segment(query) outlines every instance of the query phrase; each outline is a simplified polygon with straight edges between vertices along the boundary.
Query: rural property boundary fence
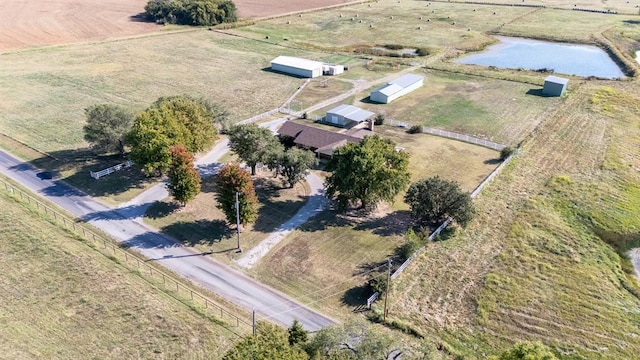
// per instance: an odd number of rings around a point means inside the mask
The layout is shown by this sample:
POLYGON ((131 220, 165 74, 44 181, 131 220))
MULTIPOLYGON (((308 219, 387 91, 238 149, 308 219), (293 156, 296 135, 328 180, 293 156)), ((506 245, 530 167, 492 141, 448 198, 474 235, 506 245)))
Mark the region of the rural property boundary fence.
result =
MULTIPOLYGON (((506 165, 510 161, 514 155, 512 154, 499 165, 470 195, 473 198, 477 197, 481 191, 506 165)), ((416 251, 408 258, 391 274, 390 279, 395 280, 425 249, 425 245, 416 251)), ((433 241, 453 220, 451 217, 444 222, 435 230, 431 233, 428 239, 429 241, 433 241)), ((379 298, 379 293, 377 292, 367 299, 367 308, 371 309, 371 305, 379 298)))
MULTIPOLYGON (((473 198, 477 197, 481 191, 508 163, 512 159, 514 155, 512 154, 499 165, 479 186, 469 195, 473 198)), ((421 247, 412 255, 397 269, 394 272, 390 277, 392 280, 397 278, 413 261, 418 255, 424 251, 425 247, 421 247)), ((453 220, 452 218, 449 218, 439 226, 436 230, 432 232, 428 239, 429 241, 433 241, 453 220)))
POLYGON ((36 208, 72 232, 90 241, 93 248, 114 261, 137 273, 147 281, 162 289, 162 291, 202 313, 220 320, 229 331, 240 337, 251 332, 253 328, 253 321, 248 317, 240 316, 221 305, 205 295, 184 285, 182 281, 178 280, 173 276, 149 265, 148 260, 122 249, 112 241, 108 240, 85 227, 31 195, 0 179, 0 188, 36 208))
MULTIPOLYGON (((420 132, 424 133, 465 142, 481 146, 494 150, 499 151, 506 147, 505 145, 482 139, 463 134, 432 128, 426 127, 422 127, 420 132)), ((410 128, 412 124, 391 119, 387 119, 384 123, 392 126, 406 128, 410 128)))

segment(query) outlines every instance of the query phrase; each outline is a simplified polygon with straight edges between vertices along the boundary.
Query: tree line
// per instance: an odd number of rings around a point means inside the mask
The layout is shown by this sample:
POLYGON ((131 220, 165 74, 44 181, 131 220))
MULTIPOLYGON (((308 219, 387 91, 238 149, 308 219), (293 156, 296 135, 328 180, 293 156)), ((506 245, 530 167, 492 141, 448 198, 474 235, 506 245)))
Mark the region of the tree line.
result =
POLYGON ((149 0, 145 7, 145 16, 149 19, 153 21, 164 23, 184 25, 209 26, 237 21, 236 8, 234 3, 229 0, 149 0))

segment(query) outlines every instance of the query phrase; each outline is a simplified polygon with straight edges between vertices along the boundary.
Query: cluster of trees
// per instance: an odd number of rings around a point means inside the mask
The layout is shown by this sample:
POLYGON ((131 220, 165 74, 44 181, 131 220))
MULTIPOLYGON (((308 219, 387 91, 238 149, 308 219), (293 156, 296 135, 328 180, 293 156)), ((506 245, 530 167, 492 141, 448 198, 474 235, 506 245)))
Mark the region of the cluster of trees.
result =
MULTIPOLYGON (((330 360, 411 359, 429 359, 442 358, 435 346, 425 341, 421 345, 409 347, 400 343, 387 332, 380 331, 370 324, 360 320, 340 325, 336 325, 320 330, 311 337, 307 333, 296 320, 290 328, 286 329, 271 324, 258 322, 256 334, 242 339, 229 351, 224 355, 223 360, 270 360, 274 359, 285 360, 330 360)), ((489 360, 555 360, 559 358, 554 350, 538 342, 521 342, 497 355, 489 356, 489 360)))
POLYGON ((251 170, 251 175, 255 175, 256 168, 258 164, 264 164, 278 176, 281 176, 291 189, 298 182, 302 180, 307 173, 316 163, 315 154, 310 151, 293 147, 286 148, 273 134, 269 129, 259 127, 253 124, 233 126, 228 132, 230 148, 237 154, 239 158, 247 164, 251 170))
POLYGON ((194 167, 194 153, 205 150, 212 146, 217 137, 216 126, 227 119, 227 113, 222 107, 207 100, 184 96, 161 97, 144 111, 135 116, 120 106, 109 104, 97 104, 86 109, 87 122, 84 128, 84 138, 97 151, 105 153, 117 152, 124 155, 126 146, 130 151, 128 155, 131 160, 144 171, 147 176, 167 174, 169 180, 168 189, 177 202, 184 204, 193 199, 200 191, 201 178, 194 167))
POLYGON ((378 331, 364 321, 357 321, 322 329, 309 338, 306 332, 296 320, 288 330, 266 323, 258 323, 256 334, 243 339, 222 358, 226 360, 267 360, 276 359, 283 360, 334 359, 357 360, 400 358, 397 356, 407 355, 409 351, 396 342, 388 333, 378 331))
POLYGON ((237 17, 235 4, 229 0, 149 0, 145 8, 145 14, 148 19, 158 22, 185 25, 208 26, 237 21, 237 17))
MULTIPOLYGON (((363 209, 373 208, 381 201, 392 202, 396 196, 406 189, 410 181, 410 175, 408 169, 409 158, 406 152, 397 150, 392 142, 373 135, 358 143, 349 144, 336 150, 326 169, 332 173, 326 180, 326 194, 334 200, 339 211, 344 211, 353 206, 363 209)), ((461 226, 465 226, 473 217, 475 212, 470 195, 462 191, 458 183, 437 177, 419 180, 410 185, 404 199, 411 209, 411 214, 419 225, 435 225, 451 217, 461 226)))

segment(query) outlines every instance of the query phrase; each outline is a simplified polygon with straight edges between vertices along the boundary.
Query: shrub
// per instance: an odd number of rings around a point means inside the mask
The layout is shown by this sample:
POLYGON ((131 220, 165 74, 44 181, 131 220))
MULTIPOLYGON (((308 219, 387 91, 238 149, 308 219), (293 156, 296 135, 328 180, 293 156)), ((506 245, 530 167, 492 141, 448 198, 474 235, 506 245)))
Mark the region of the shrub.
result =
POLYGON ((514 149, 508 146, 505 146, 500 152, 500 160, 503 161, 513 154, 514 150, 514 149))
POLYGON ((384 295, 386 291, 387 287, 387 279, 386 275, 380 275, 370 279, 367 283, 372 292, 373 293, 378 292, 380 297, 384 295))
POLYGON ((414 125, 410 127, 407 132, 410 134, 415 134, 422 133, 422 126, 418 125, 414 125))
POLYGON ((399 44, 386 44, 382 47, 384 47, 390 50, 399 50, 404 48, 404 46, 399 44))
POLYGON ((409 258, 419 249, 423 246, 423 243, 418 235, 411 229, 410 229, 405 236, 405 242, 400 248, 399 254, 403 261, 409 258))
POLYGON ((377 125, 383 125, 386 117, 386 115, 384 111, 379 111, 374 118, 374 124, 377 125))
POLYGON ((424 48, 417 48, 416 50, 416 54, 419 56, 428 56, 429 54, 429 53, 428 49, 424 48))

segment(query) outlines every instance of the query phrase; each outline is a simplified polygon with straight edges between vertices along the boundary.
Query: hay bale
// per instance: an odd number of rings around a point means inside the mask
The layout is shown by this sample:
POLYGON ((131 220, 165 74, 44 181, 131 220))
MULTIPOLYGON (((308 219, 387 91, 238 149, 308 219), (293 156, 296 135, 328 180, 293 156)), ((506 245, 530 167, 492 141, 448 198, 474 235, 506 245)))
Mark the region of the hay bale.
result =
POLYGON ((291 24, 291 21, 287 21, 287 24, 291 24))

